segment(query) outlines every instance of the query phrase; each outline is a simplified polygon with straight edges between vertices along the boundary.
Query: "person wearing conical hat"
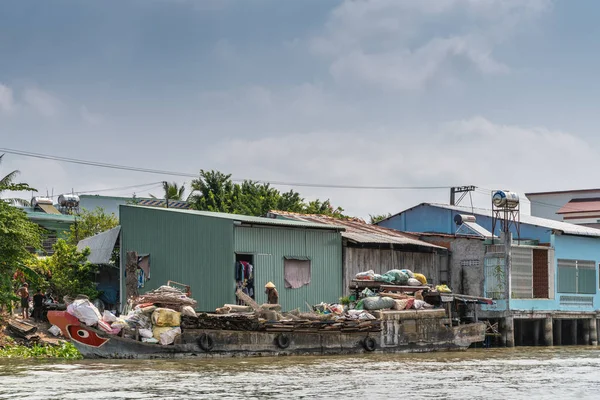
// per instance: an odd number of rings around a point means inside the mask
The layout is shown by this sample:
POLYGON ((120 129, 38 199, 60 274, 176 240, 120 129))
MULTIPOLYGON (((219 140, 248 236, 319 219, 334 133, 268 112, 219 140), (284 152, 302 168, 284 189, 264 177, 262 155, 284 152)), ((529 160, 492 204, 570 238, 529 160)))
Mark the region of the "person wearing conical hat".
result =
POLYGON ((272 282, 268 282, 265 286, 265 292, 267 295, 268 300, 268 304, 278 304, 279 298, 278 293, 275 286, 272 282))

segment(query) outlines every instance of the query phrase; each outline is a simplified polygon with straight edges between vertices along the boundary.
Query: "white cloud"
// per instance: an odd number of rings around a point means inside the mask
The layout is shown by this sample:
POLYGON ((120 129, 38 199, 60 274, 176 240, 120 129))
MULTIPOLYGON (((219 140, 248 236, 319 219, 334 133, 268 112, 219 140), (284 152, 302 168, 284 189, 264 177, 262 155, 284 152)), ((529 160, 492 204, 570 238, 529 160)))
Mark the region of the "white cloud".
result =
POLYGON ((550 4, 547 0, 531 1, 503 0, 466 0, 428 1, 394 0, 348 1, 344 2, 331 13, 323 34, 312 39, 309 45, 312 51, 328 60, 332 77, 340 83, 361 83, 388 89, 418 89, 432 82, 453 81, 453 76, 462 74, 472 69, 483 75, 508 73, 511 68, 493 57, 494 49, 518 30, 523 21, 528 21, 546 11, 550 4))
POLYGON ((62 102, 57 98, 50 94, 38 88, 27 88, 23 94, 23 98, 26 104, 34 109, 36 112, 45 117, 51 118, 59 115, 63 106, 62 102))
MULTIPOLYGON (((600 168, 600 155, 585 141, 572 134, 535 127, 496 124, 481 116, 441 124, 432 132, 409 132, 400 128, 388 128, 376 131, 322 131, 304 134, 292 134, 262 138, 228 140, 210 148, 203 157, 207 163, 238 178, 348 185, 377 186, 432 186, 475 185, 488 189, 502 188, 521 192, 564 188, 564 179, 568 179, 569 187, 588 187, 591 175, 586 172, 600 168)), ((335 205, 342 205, 350 214, 366 217, 370 214, 400 211, 424 201, 447 201, 449 190, 422 191, 387 191, 297 187, 297 191, 309 198, 330 198, 335 205)), ((489 197, 477 194, 475 200, 480 205, 489 207, 489 197)))
POLYGON ((13 92, 11 88, 0 83, 0 113, 10 113, 14 110, 15 106, 15 101, 13 96, 13 92))
POLYGON ((100 124, 104 121, 104 117, 101 114, 95 113, 90 112, 86 106, 83 104, 80 108, 80 115, 83 121, 90 125, 96 125, 100 124))

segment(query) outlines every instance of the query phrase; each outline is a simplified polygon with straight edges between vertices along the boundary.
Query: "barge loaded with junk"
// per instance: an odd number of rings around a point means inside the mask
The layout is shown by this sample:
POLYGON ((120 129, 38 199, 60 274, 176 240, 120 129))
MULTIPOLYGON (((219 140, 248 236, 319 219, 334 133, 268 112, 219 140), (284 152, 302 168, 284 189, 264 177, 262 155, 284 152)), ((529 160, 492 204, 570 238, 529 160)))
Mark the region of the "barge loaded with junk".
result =
POLYGON ((48 317, 86 358, 150 358, 271 356, 288 355, 327 355, 367 353, 424 352, 447 350, 463 350, 475 343, 484 342, 487 326, 476 318, 464 319, 464 310, 482 303, 491 303, 490 299, 454 294, 445 286, 433 287, 410 278, 408 284, 399 270, 392 270, 381 276, 370 271, 358 274, 351 284, 351 288, 356 294, 338 304, 321 304, 309 307, 309 312, 293 311, 281 313, 281 306, 270 304, 260 305, 240 290, 236 292, 239 304, 227 304, 211 313, 196 313, 193 308, 197 305, 190 294, 168 285, 129 300, 127 312, 118 317, 106 310, 102 313, 85 297, 76 298, 65 311, 49 311, 48 317))

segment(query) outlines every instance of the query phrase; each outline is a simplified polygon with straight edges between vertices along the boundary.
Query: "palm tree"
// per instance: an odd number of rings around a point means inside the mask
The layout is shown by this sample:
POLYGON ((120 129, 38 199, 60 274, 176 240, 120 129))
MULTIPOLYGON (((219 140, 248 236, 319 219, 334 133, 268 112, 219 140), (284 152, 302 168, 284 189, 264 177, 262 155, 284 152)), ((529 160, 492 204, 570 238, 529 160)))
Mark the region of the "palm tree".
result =
MULTIPOLYGON (((164 198, 170 200, 183 200, 185 191, 185 183, 180 186, 175 182, 170 183, 166 181, 162 182, 164 193, 164 198)), ((150 197, 157 198, 157 197, 151 194, 150 193, 150 197)))
MULTIPOLYGON (((10 190, 17 191, 23 191, 32 189, 28 185, 19 183, 19 184, 14 183, 14 180, 21 171, 15 170, 0 178, 0 198, 4 191, 10 190)), ((3 199, 13 205, 29 206, 29 202, 26 200, 18 198, 3 199)), ((0 165, 4 156, 3 153, 0 157, 0 165)))

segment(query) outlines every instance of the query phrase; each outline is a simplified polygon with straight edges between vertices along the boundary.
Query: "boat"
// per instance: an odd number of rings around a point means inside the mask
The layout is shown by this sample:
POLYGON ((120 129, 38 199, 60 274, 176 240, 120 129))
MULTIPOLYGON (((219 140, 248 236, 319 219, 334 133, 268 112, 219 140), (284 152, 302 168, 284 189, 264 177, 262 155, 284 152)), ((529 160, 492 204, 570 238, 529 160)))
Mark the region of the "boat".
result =
MULTIPOLYGON (((432 309, 393 311, 371 311, 376 320, 353 322, 351 330, 345 324, 323 323, 318 329, 313 322, 306 328, 292 328, 276 321, 262 325, 262 328, 234 329, 198 329, 199 324, 182 323, 182 333, 173 344, 167 345, 145 343, 135 339, 109 334, 103 331, 83 324, 75 317, 65 311, 48 311, 48 321, 60 328, 64 336, 80 351, 84 358, 139 359, 154 359, 195 357, 202 358, 301 355, 328 355, 378 353, 424 352, 448 350, 464 350, 485 339, 486 325, 481 322, 474 322, 454 324, 443 308, 432 309)), ((227 317, 214 314, 199 314, 198 319, 207 318, 218 319, 227 317)))

